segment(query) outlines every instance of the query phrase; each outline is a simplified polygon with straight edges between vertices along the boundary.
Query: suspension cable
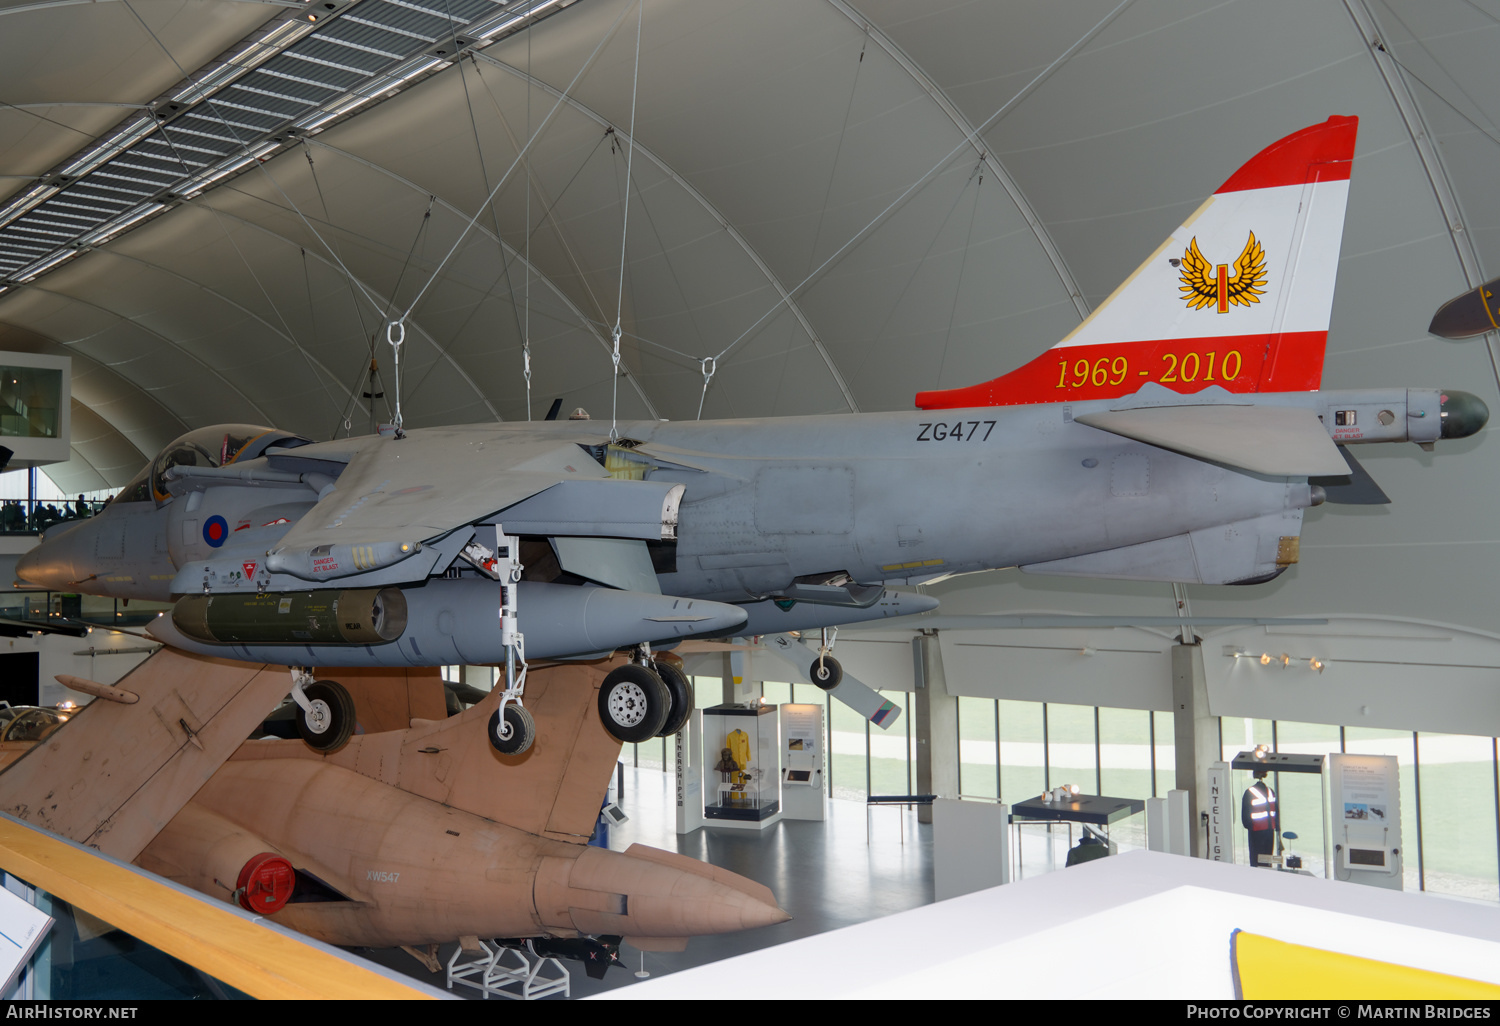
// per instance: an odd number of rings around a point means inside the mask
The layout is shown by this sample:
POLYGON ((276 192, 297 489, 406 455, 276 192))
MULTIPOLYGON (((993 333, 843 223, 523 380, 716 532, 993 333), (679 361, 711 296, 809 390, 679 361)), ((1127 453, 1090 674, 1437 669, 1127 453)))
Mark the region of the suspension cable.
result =
POLYGON ((632 178, 633 145, 639 72, 641 33, 643 18, 644 0, 637 0, 638 19, 629 132, 627 140, 627 164, 622 205, 622 231, 616 317, 612 335, 613 350, 612 359, 614 373, 612 381, 612 420, 610 436, 611 441, 618 441, 617 426, 618 386, 622 313, 623 305, 623 289, 626 265, 626 246, 628 238, 628 219, 632 178))
POLYGON ((531 147, 545 130, 581 78, 592 65, 607 44, 613 37, 628 11, 627 7, 620 14, 572 79, 535 132, 527 141, 511 164, 497 182, 474 216, 470 218, 457 239, 403 314, 400 319, 404 322, 412 313, 473 228, 484 211, 508 180, 510 175, 528 153, 531 147))

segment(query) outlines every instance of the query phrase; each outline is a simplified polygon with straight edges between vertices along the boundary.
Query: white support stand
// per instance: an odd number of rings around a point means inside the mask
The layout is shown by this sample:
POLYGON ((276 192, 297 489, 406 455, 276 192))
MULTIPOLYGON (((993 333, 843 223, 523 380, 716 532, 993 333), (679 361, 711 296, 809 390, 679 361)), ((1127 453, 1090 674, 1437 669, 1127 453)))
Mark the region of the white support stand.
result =
POLYGON ((1164 850, 1187 857, 1192 855, 1192 844, 1191 821, 1189 805, 1189 791, 1174 789, 1167 792, 1166 801, 1168 828, 1168 847, 1164 850))
POLYGON ((447 961, 446 986, 451 990, 457 983, 480 991, 486 1001, 491 995, 516 1000, 534 1000, 560 992, 565 997, 570 997, 570 973, 557 958, 539 956, 527 946, 527 951, 495 945, 480 939, 481 954, 465 962, 458 961, 465 953, 461 945, 447 961), (515 967, 503 965, 501 960, 512 954, 520 964, 515 967), (559 975, 544 977, 540 974, 549 962, 559 975))
POLYGON ((1167 853, 1169 849, 1169 825, 1167 815, 1167 802, 1165 798, 1146 798, 1147 850, 1167 853))
POLYGON ((1010 854, 1009 805, 938 798, 933 805, 933 857, 935 900, 940 901, 1007 883, 1010 879, 1011 856, 1010 854))
POLYGON ((675 808, 676 830, 678 834, 690 833, 704 825, 703 811, 704 805, 703 792, 704 772, 702 752, 702 713, 694 710, 687 725, 675 737, 675 808))

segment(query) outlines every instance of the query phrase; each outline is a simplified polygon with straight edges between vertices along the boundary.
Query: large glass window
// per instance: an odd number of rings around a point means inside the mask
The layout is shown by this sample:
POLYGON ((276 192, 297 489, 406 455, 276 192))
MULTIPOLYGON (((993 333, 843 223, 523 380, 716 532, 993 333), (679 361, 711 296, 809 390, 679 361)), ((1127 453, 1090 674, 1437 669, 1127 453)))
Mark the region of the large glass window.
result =
MULTIPOLYGON (((835 700, 828 705, 831 730, 830 761, 830 795, 835 798, 843 798, 863 802, 869 792, 866 720, 843 703, 835 700)), ((909 710, 903 713, 903 718, 909 714, 909 710)))
POLYGON ((0 366, 0 437, 54 438, 58 436, 62 388, 62 373, 60 369, 0 366))
POLYGON ((1098 793, 1098 766, 1096 756, 1095 707, 1046 703, 1045 708, 1048 746, 1047 755, 1050 778, 1045 786, 1052 787, 1067 784, 1076 785, 1082 793, 1098 793))
POLYGON ((1154 797, 1165 797, 1168 791, 1176 788, 1175 743, 1174 713, 1155 711, 1151 713, 1155 742, 1155 784, 1154 797))
POLYGON ((910 756, 911 744, 912 714, 908 693, 880 691, 881 697, 901 707, 903 711, 895 723, 884 729, 866 722, 870 759, 870 794, 912 794, 915 789, 914 767, 910 756))
MULTIPOLYGON (((1425 890, 1487 901, 1500 901, 1500 879, 1497 874, 1494 738, 1424 732, 1418 735, 1417 748, 1421 782, 1421 847, 1425 890)), ((1403 821, 1403 838, 1409 851, 1414 848, 1403 821)))
POLYGON ((964 797, 998 798, 1000 774, 999 770, 998 723, 997 702, 989 699, 958 697, 959 768, 959 792, 964 797))
POLYGON ((1098 709, 1099 719, 1100 793, 1104 795, 1142 799, 1152 797, 1151 757, 1151 715, 1148 711, 1107 708, 1098 709))
POLYGON ((998 701, 1000 721, 1000 780, 1002 801, 1008 804, 1039 796, 1045 789, 1042 703, 1002 700, 998 701))
POLYGON ((762 695, 767 704, 781 705, 792 702, 792 687, 789 683, 769 682, 762 682, 762 695))

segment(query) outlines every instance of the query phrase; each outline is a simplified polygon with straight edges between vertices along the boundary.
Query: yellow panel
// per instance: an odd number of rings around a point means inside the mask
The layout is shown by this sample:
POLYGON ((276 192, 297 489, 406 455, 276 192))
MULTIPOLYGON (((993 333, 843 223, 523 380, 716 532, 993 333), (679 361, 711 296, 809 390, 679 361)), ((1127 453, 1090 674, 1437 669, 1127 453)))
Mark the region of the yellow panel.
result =
POLYGON ((1301 1000, 1340 999, 1399 1000, 1403 999, 1500 1000, 1500 985, 1289 943, 1237 930, 1231 935, 1232 961, 1235 969, 1237 998, 1244 1000, 1301 1000))

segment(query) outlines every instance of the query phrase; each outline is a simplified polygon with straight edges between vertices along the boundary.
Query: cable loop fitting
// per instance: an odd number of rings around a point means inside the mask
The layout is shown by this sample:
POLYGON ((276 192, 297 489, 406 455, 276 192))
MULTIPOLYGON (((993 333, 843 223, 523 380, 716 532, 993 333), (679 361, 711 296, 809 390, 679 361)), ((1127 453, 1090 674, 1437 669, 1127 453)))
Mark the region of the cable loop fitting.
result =
POLYGON ((705 386, 706 387, 716 372, 717 362, 717 357, 710 356, 702 358, 701 363, 701 369, 705 386))
POLYGON ((401 346, 404 342, 405 337, 404 320, 388 321, 387 330, 387 341, 394 348, 401 346))

